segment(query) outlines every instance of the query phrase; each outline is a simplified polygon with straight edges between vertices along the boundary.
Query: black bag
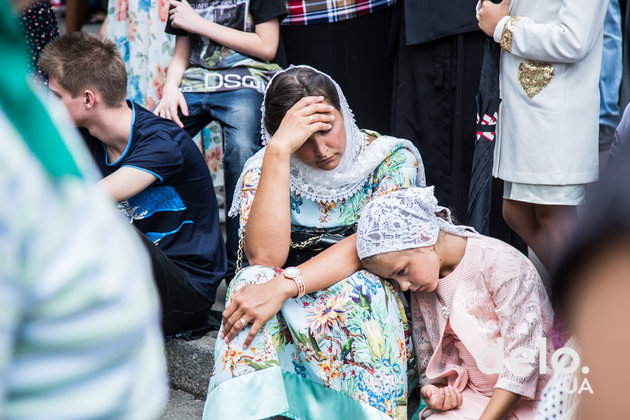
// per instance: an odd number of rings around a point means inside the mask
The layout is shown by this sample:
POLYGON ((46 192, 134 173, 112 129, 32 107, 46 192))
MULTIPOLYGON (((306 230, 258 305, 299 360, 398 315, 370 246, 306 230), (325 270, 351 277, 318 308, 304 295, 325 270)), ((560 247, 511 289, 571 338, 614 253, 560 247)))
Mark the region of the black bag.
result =
POLYGON ((356 227, 353 225, 331 230, 323 231, 319 232, 315 231, 291 231, 291 247, 286 261, 284 267, 296 266, 309 260, 324 250, 356 232, 356 227))

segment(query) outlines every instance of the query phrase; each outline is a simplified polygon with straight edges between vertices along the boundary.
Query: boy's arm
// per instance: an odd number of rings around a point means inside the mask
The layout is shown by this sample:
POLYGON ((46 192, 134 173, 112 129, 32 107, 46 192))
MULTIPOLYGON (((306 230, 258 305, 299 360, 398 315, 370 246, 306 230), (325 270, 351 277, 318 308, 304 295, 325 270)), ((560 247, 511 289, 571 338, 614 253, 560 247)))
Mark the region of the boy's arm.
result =
POLYGON ((172 120, 183 128, 183 124, 178 116, 178 108, 181 108, 182 114, 188 117, 188 110, 186 102, 182 93, 179 89, 179 85, 185 71, 189 67, 191 48, 188 36, 177 36, 173 56, 168 67, 165 83, 163 89, 163 95, 160 102, 153 112, 158 116, 172 120))
POLYGON ((221 45, 246 55, 269 61, 275 57, 279 41, 279 18, 274 18, 255 25, 255 32, 247 32, 231 28, 206 20, 194 11, 187 1, 170 0, 171 9, 169 18, 173 27, 208 38, 221 45))
POLYGON ((142 191, 159 179, 154 175, 144 170, 127 166, 124 166, 108 176, 102 179, 99 183, 106 191, 111 198, 116 202, 120 202, 130 198, 142 191))

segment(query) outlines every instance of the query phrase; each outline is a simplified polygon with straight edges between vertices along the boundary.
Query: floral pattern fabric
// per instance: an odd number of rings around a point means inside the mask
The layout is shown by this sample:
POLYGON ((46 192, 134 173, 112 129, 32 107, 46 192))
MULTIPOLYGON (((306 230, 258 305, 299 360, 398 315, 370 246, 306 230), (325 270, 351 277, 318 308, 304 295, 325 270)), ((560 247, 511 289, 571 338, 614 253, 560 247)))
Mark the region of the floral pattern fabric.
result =
MULTIPOLYGON (((347 397, 378 414, 369 418, 407 419, 408 372, 414 373, 416 369, 407 367, 415 361, 412 348, 406 312, 396 290, 387 282, 368 272, 362 270, 324 290, 286 301, 280 313, 265 324, 246 350, 241 345, 249 331, 245 329, 228 345, 218 337, 215 349, 215 363, 210 382, 204 418, 222 418, 228 416, 221 414, 221 388, 229 389, 230 394, 242 391, 242 395, 253 395, 259 391, 252 389, 252 382, 238 382, 244 379, 255 381, 255 377, 272 368, 280 368, 284 378, 291 377, 304 386, 304 393, 313 387, 322 387, 347 397)), ((291 211, 293 228, 331 228, 355 224, 362 208, 372 197, 416 184, 417 162, 414 156, 404 148, 396 147, 366 181, 364 188, 348 199, 337 203, 322 204, 296 196, 291 196, 291 211)), ((264 283, 277 275, 277 269, 255 266, 243 269, 230 284, 227 301, 233 292, 247 284, 264 283)), ((260 168, 249 171, 244 178, 244 185, 241 203, 241 223, 245 224, 258 183, 260 168)), ((264 388, 277 386, 268 394, 279 400, 285 398, 293 405, 308 405, 307 397, 287 386, 265 383, 264 388)), ((316 404, 327 407, 328 412, 335 412, 334 397, 322 402, 320 393, 316 404)), ((302 418, 290 408, 282 412, 272 413, 294 418, 302 418)), ((278 402, 265 400, 263 405, 276 406, 278 402)), ((244 414, 231 411, 231 415, 245 418, 244 414)), ((257 413, 266 412, 263 407, 256 407, 257 413)))

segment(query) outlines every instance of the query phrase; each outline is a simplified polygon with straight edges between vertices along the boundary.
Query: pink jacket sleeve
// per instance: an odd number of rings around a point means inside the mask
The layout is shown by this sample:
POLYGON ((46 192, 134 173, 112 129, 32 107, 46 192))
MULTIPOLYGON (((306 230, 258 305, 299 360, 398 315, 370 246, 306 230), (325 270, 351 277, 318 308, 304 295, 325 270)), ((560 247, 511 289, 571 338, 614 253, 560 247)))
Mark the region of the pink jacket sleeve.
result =
MULTIPOLYGON (((504 353, 505 357, 504 370, 500 375, 495 388, 501 388, 531 399, 535 398, 539 380, 547 380, 547 375, 541 378, 539 341, 543 338, 549 337, 551 330, 552 310, 545 290, 536 269, 528 259, 517 250, 506 247, 487 254, 484 280, 495 304, 495 308, 501 334, 504 340, 504 353), (532 355, 533 363, 518 366, 510 366, 509 358, 517 356, 523 351, 532 355)), ((545 350, 548 362, 553 351, 551 341, 547 339, 545 350)), ((550 371, 543 368, 543 373, 550 371)))

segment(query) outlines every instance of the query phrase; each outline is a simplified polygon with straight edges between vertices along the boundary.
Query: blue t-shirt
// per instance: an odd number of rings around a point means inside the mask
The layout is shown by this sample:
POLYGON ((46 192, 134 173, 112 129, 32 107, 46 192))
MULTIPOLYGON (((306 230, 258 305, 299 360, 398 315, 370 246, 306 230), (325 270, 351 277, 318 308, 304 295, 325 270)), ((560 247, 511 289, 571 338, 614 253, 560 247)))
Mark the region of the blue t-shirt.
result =
POLYGON ((217 202, 210 172, 198 148, 188 134, 172 121, 159 117, 137 104, 127 100, 128 105, 133 111, 132 129, 127 147, 122 156, 115 162, 109 161, 104 144, 83 129, 84 138, 104 177, 124 166, 136 168, 150 173, 159 178, 156 182, 131 198, 120 203, 123 212, 131 219, 132 223, 162 250, 173 262, 184 270, 192 287, 210 302, 214 302, 216 290, 226 272, 227 266, 225 247, 220 229, 217 202))

